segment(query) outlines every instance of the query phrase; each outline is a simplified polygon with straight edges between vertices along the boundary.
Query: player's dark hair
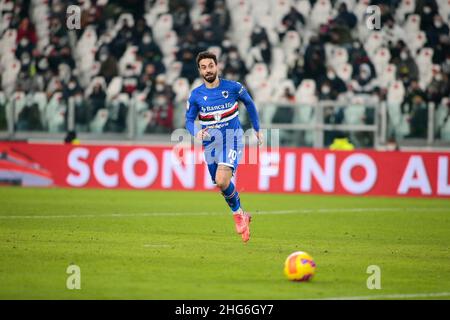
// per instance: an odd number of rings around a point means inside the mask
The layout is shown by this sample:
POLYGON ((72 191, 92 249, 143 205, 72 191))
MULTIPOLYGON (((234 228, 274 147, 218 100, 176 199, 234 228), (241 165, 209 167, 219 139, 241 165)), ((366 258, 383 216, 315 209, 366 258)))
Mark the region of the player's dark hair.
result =
POLYGON ((198 68, 200 68, 200 65, 199 64, 201 60, 206 59, 212 59, 215 63, 217 66, 217 58, 215 54, 209 51, 202 51, 204 52, 200 52, 197 56, 196 61, 198 68))

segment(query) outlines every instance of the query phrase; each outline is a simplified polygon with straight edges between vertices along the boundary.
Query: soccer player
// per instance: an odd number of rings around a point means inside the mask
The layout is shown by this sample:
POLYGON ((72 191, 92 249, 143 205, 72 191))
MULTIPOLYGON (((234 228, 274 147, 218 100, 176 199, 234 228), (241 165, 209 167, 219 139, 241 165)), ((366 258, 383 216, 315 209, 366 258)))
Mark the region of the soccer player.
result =
POLYGON ((243 210, 237 190, 231 179, 236 170, 243 151, 243 132, 239 119, 239 100, 244 103, 249 114, 259 144, 262 144, 262 135, 260 131, 258 115, 254 102, 243 85, 238 82, 228 80, 218 77, 217 57, 211 52, 205 51, 198 54, 196 60, 199 72, 204 83, 192 91, 187 104, 186 119, 186 127, 193 136, 203 141, 204 154, 212 180, 220 189, 225 200, 232 211, 237 233, 241 235, 243 241, 247 242, 251 236, 249 226, 251 219, 251 215, 243 210), (193 123, 198 116, 202 129, 196 127, 193 123))

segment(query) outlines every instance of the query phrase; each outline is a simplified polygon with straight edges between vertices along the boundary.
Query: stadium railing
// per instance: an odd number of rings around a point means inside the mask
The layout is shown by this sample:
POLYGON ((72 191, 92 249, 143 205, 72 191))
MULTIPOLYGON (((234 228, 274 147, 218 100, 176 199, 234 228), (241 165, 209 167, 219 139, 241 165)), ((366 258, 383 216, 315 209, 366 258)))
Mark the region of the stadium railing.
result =
MULTIPOLYGON (((279 129, 280 146, 303 146, 319 148, 328 147, 336 137, 347 137, 358 148, 382 148, 388 143, 394 141, 401 147, 450 147, 450 119, 448 106, 444 103, 437 106, 431 102, 417 109, 405 107, 409 112, 402 111, 402 106, 395 106, 372 99, 344 101, 322 100, 312 104, 280 103, 268 103, 258 104, 262 129, 279 129)), ((75 131, 80 139, 87 140, 143 141, 159 143, 169 143, 172 129, 184 127, 185 102, 174 103, 171 125, 166 127, 158 125, 155 119, 160 119, 160 109, 150 108, 148 104, 134 96, 125 101, 118 100, 107 102, 99 108, 92 105, 88 99, 76 100, 72 96, 68 100, 51 98, 46 102, 43 93, 12 96, 8 99, 0 92, 0 138, 11 140, 36 139, 55 140, 63 140, 68 131, 75 131)), ((245 128, 249 128, 250 124, 244 109, 239 116, 245 128)))

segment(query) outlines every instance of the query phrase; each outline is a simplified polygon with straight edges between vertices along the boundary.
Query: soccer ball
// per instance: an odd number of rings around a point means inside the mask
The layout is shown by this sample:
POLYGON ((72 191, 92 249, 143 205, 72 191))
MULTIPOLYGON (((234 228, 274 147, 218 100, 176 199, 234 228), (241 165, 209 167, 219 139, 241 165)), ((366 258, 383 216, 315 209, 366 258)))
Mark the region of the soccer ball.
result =
POLYGON ((284 273, 289 280, 296 281, 306 281, 311 280, 315 273, 316 265, 312 257, 308 253, 300 251, 297 251, 288 256, 285 261, 284 268, 284 273))

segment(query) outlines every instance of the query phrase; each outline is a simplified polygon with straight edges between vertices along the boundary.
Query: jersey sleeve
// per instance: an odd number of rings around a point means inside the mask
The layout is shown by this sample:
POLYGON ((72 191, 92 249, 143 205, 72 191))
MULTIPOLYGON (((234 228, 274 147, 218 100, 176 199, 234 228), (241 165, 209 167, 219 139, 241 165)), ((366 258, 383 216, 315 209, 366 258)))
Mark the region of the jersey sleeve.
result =
POLYGON ((250 95, 246 89, 241 83, 237 82, 236 81, 238 93, 238 100, 242 101, 244 104, 249 114, 252 125, 254 129, 257 133, 260 129, 259 122, 259 118, 257 110, 253 100, 250 95))
POLYGON ((192 92, 186 104, 186 116, 185 114, 186 122, 186 129, 189 131, 191 135, 196 136, 196 135, 199 130, 200 129, 195 126, 195 119, 196 119, 199 112, 199 108, 197 103, 195 102, 195 98, 192 92))

